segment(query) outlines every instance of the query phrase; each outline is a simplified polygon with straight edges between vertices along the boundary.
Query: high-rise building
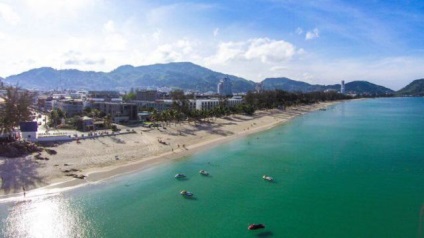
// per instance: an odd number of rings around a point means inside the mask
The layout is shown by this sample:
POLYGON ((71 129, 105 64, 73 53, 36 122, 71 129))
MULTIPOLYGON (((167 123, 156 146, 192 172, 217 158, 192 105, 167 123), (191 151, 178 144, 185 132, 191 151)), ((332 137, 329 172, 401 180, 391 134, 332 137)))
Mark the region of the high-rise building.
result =
POLYGON ((227 77, 223 78, 225 79, 221 79, 217 86, 217 93, 221 96, 231 96, 233 95, 232 90, 232 85, 230 79, 227 77))
POLYGON ((345 94, 345 83, 343 79, 341 82, 341 87, 340 92, 341 94, 345 94))
POLYGON ((258 93, 262 92, 263 90, 263 85, 261 81, 260 83, 256 83, 255 87, 255 91, 258 93))

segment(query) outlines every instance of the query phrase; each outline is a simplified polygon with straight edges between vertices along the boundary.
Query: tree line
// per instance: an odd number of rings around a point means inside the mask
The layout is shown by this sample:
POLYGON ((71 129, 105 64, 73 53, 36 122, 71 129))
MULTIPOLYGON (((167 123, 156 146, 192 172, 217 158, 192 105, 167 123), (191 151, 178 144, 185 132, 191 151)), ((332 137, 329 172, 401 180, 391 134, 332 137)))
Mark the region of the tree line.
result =
MULTIPOLYGON (((279 108, 284 108, 290 106, 305 104, 310 104, 327 101, 350 99, 351 97, 335 92, 312 92, 308 93, 294 92, 288 92, 281 90, 277 90, 258 92, 248 92, 245 96, 242 103, 230 108, 227 97, 220 97, 218 106, 208 110, 199 110, 190 108, 190 99, 193 99, 193 95, 185 95, 182 90, 173 90, 170 95, 173 101, 172 107, 161 112, 154 109, 151 110, 151 120, 154 122, 163 122, 167 123, 171 122, 192 121, 201 121, 226 116, 233 114, 242 114, 253 115, 256 110, 279 108)), ((26 90, 22 90, 17 87, 6 87, 6 95, 2 97, 3 101, 0 105, 0 129, 10 132, 15 127, 19 126, 19 122, 32 120, 32 113, 31 108, 34 94, 26 90)), ((95 109, 86 108, 82 114, 96 118, 101 118, 105 121, 105 125, 111 126, 111 119, 109 115, 104 115, 99 111, 95 109)), ((50 126, 55 126, 60 124, 60 120, 67 117, 60 109, 54 109, 50 114, 50 126)), ((77 127, 81 122, 77 116, 72 124, 77 127)))
POLYGON ((228 102, 228 98, 224 97, 219 98, 219 105, 209 110, 203 110, 191 109, 189 100, 193 98, 193 95, 185 95, 182 90, 176 90, 171 92, 171 97, 173 101, 172 107, 161 112, 154 109, 150 109, 151 113, 151 120, 154 122, 158 122, 167 124, 171 122, 192 121, 199 121, 212 119, 235 114, 240 114, 253 115, 256 110, 260 110, 278 108, 282 109, 290 106, 310 104, 327 101, 350 99, 352 97, 335 92, 312 92, 308 93, 294 92, 289 92, 281 90, 277 90, 257 92, 248 92, 245 96, 242 103, 232 107, 229 106, 228 102))

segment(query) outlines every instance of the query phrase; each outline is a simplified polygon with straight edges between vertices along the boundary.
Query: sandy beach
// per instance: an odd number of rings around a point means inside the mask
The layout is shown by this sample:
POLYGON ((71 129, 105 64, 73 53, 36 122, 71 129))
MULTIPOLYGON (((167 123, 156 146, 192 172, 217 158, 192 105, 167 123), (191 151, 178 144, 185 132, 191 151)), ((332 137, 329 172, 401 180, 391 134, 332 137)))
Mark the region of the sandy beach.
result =
POLYGON ((313 111, 328 107, 338 102, 329 102, 310 105, 292 107, 282 110, 257 111, 253 116, 237 115, 195 123, 184 122, 180 124, 169 124, 158 128, 132 127, 127 129, 135 130, 135 133, 81 140, 77 143, 76 141, 61 144, 55 147, 50 147, 58 153, 52 156, 43 151, 40 156, 49 158, 49 160, 35 160, 35 154, 17 158, 8 158, 0 157, 0 169, 1 181, 0 198, 36 194, 40 189, 67 188, 107 179, 111 177, 152 167, 160 163, 165 163, 175 159, 181 158, 205 149, 254 133, 266 130, 285 122, 297 116, 313 111), (84 179, 74 178, 74 176, 86 177, 84 179))

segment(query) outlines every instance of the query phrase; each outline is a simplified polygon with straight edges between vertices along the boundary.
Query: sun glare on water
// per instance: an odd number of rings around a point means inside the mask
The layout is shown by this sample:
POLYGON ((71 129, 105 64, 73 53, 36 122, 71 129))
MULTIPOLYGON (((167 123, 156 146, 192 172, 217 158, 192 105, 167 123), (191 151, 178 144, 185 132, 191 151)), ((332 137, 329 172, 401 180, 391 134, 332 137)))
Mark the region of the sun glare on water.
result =
POLYGON ((34 237, 39 238, 74 237, 85 237, 89 234, 85 234, 87 230, 84 228, 88 225, 79 223, 84 220, 77 208, 72 207, 66 199, 60 195, 56 195, 54 196, 37 198, 25 201, 18 202, 10 208, 10 214, 7 219, 4 233, 5 237, 34 237))

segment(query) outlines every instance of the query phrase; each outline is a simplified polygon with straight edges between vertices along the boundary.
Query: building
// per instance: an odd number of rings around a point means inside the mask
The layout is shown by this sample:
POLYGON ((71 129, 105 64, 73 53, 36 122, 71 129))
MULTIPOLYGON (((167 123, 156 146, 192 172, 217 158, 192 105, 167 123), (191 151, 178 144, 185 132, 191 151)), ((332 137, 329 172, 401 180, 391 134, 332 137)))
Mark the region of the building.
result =
POLYGON ((99 101, 110 102, 114 101, 117 102, 121 102, 122 100, 122 98, 119 92, 117 91, 89 91, 87 95, 88 100, 99 101))
POLYGON ((156 90, 141 90, 136 92, 136 100, 141 101, 146 101, 153 102, 157 100, 158 98, 158 91, 156 90))
POLYGON ((92 118, 85 116, 81 119, 81 124, 82 128, 79 128, 83 130, 81 131, 89 131, 97 129, 95 127, 95 126, 93 118, 92 118))
POLYGON ((232 90, 232 85, 230 79, 227 77, 223 78, 225 79, 221 79, 217 86, 217 93, 221 96, 227 97, 231 97, 233 95, 232 90))
POLYGON ((341 87, 340 92, 341 94, 345 94, 345 83, 343 79, 341 82, 341 87))
POLYGON ((97 109, 103 112, 107 115, 111 116, 112 121, 116 123, 124 123, 130 121, 137 120, 138 118, 138 114, 137 116, 138 110, 137 105, 134 103, 128 103, 108 102, 96 102, 92 104, 93 108, 97 109))
MULTIPOLYGON (((196 100, 195 103, 196 106, 194 107, 198 110, 210 110, 220 105, 221 101, 222 100, 216 99, 202 99, 200 100, 196 100)), ((242 103, 244 101, 240 98, 231 98, 226 100, 226 106, 229 107, 233 107, 237 105, 242 103)))
POLYGON ((20 122, 20 128, 22 136, 22 139, 28 141, 36 141, 37 139, 37 134, 38 126, 36 121, 31 121, 29 122, 20 122))
POLYGON ((55 108, 59 109, 66 114, 67 117, 71 117, 82 113, 84 108, 84 104, 82 100, 59 100, 61 101, 57 101, 55 105, 55 108))
POLYGON ((48 97, 48 98, 44 100, 44 110, 48 112, 53 111, 51 110, 55 109, 56 99, 55 101, 52 97, 48 97))

